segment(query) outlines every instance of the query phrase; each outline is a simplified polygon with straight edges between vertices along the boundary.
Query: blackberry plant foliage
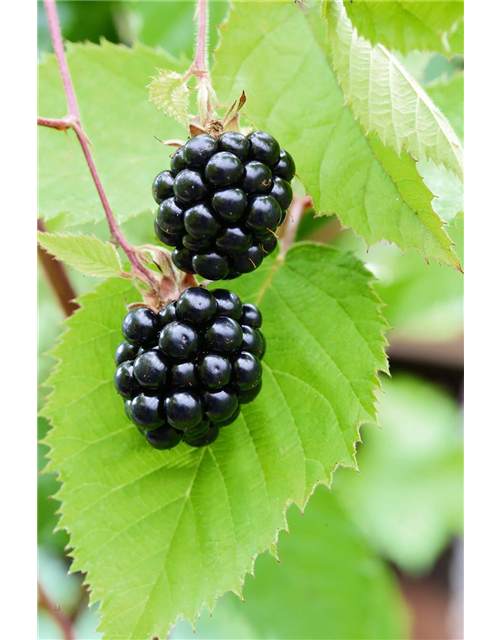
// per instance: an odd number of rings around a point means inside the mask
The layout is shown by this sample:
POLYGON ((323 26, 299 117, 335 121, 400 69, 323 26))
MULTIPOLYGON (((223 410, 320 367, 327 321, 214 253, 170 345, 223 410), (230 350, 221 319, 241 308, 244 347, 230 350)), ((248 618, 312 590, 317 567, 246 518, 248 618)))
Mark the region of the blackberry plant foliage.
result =
POLYGON ((136 307, 129 311, 122 322, 122 332, 125 339, 116 349, 114 382, 116 390, 124 398, 126 415, 135 424, 151 446, 157 449, 172 449, 182 440, 191 446, 205 446, 215 441, 221 428, 232 424, 239 415, 240 405, 255 400, 261 388, 262 370, 261 360, 265 354, 266 341, 261 331, 262 315, 254 304, 243 304, 237 295, 225 289, 206 290, 198 287, 193 287, 184 291, 176 301, 172 301, 157 313, 147 307, 136 307))
MULTIPOLYGON (((85 274, 105 280, 76 299, 80 308, 65 321, 65 329, 53 352, 57 362, 48 382, 52 390, 41 411, 53 426, 45 441, 50 449, 47 467, 59 479, 60 527, 69 531, 72 571, 86 572, 91 602, 101 601, 99 630, 109 639, 166 637, 180 617, 193 622, 227 590, 239 594, 258 554, 267 549, 277 556, 278 531, 286 527, 286 510, 293 502, 302 510, 318 484, 330 485, 336 465, 356 468, 355 449, 361 424, 378 422, 375 407, 380 371, 388 372, 384 334, 387 327, 370 271, 354 255, 323 244, 294 241, 304 213, 313 206, 317 214, 335 214, 370 245, 383 239, 459 269, 460 265, 418 167, 418 150, 461 176, 461 150, 448 124, 419 85, 400 72, 401 64, 370 40, 359 41, 340 0, 327 0, 322 14, 328 27, 327 43, 320 43, 312 13, 295 3, 236 3, 223 30, 212 75, 206 65, 206 28, 198 29, 196 56, 189 68, 166 53, 138 45, 128 49, 107 43, 64 46, 56 30, 52 30, 57 58, 49 56, 40 64, 41 118, 40 218, 64 231, 38 234, 40 243, 51 254, 85 274), (164 247, 128 241, 120 223, 146 210, 151 203, 150 183, 160 168, 152 189, 158 211, 136 218, 144 243, 155 234, 164 247), (68 232, 69 227, 106 218, 112 241, 68 232), (417 124, 416 103, 425 105, 425 130, 406 131, 408 119, 417 124), (396 70, 397 88, 387 86, 383 53, 396 70), (147 105, 146 79, 164 66, 150 84, 150 98, 169 118, 147 105), (158 134, 175 150, 167 168, 165 148, 153 139, 158 134), (69 155, 63 130, 85 151, 69 155), (363 100, 352 87, 370 88, 374 100, 363 100), (66 97, 70 115, 57 118, 66 97), (243 96, 222 115, 218 105, 230 105, 237 95, 243 96), (356 67, 344 51, 355 51, 356 67), (367 54, 375 65, 361 64, 367 54), (333 50, 335 71, 327 56, 333 50)), ((435 181, 443 195, 450 192, 450 171, 435 181)), ((206 0, 197 0, 199 25, 207 24, 206 0)), ((58 22, 54 3, 46 3, 53 25, 58 22)))
POLYGON ((153 197, 159 205, 155 220, 155 233, 163 244, 175 247, 172 255, 175 266, 188 273, 194 273, 211 280, 232 279, 256 269, 277 246, 276 230, 284 221, 293 196, 291 181, 295 173, 295 164, 289 153, 281 148, 272 136, 262 131, 255 131, 247 136, 235 131, 227 131, 217 139, 207 134, 198 134, 177 150, 172 158, 170 169, 161 172, 154 180, 152 189, 153 197))
MULTIPOLYGON (((201 379, 220 386, 228 372, 211 364, 229 359, 221 348, 211 352, 215 357, 201 366, 199 359, 171 357, 177 350, 176 331, 161 332, 182 323, 191 327, 187 342, 190 346, 202 330, 188 318, 189 310, 172 313, 172 304, 156 314, 165 325, 159 333, 166 351, 154 349, 153 336, 126 321, 127 335, 141 336, 144 345, 121 346, 124 300, 138 300, 137 290, 125 279, 111 278, 80 299, 81 309, 67 321, 67 330, 53 354, 60 362, 48 383, 55 389, 42 412, 56 425, 46 439, 51 449, 48 470, 57 470, 62 484, 57 498, 63 502, 60 526, 71 531, 73 570, 88 572, 92 601, 103 598, 101 630, 110 637, 164 637, 179 614, 193 622, 204 602, 214 603, 217 592, 231 590, 241 593, 243 577, 263 548, 275 553, 276 531, 285 526, 284 508, 291 500, 303 508, 317 482, 329 484, 334 464, 355 467, 355 447, 361 423, 376 421, 374 393, 378 387, 377 370, 387 370, 383 334, 386 328, 378 298, 371 287, 372 276, 355 257, 330 248, 308 243, 291 248, 282 262, 271 256, 258 270, 230 284, 236 295, 261 310, 267 344, 262 366, 262 385, 240 393, 246 399, 258 390, 258 397, 240 405, 240 413, 230 426, 211 427, 203 436, 210 440, 219 429, 218 438, 207 446, 189 446, 201 444, 184 429, 167 427, 160 407, 135 377, 162 385, 167 367, 171 388, 190 389, 201 379), (141 398, 135 410, 135 418, 152 427, 158 414, 158 428, 141 435, 126 414, 132 396, 141 398), (121 367, 119 386, 127 396, 123 410, 112 378, 121 367), (173 592, 168 585, 175 579, 177 586, 173 592), (106 514, 105 531, 101 522, 102 513, 106 514)), ((220 302, 225 314, 210 322, 240 326, 242 338, 251 350, 262 348, 254 339, 259 318, 252 308, 242 309, 239 321, 231 317, 232 304, 220 302)))

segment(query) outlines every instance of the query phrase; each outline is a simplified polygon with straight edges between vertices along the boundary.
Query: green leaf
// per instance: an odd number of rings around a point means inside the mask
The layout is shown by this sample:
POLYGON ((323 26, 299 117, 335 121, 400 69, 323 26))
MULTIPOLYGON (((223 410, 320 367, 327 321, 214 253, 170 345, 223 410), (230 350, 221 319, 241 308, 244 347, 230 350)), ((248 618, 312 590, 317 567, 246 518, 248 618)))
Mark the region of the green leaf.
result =
POLYGON ((415 159, 430 158, 438 165, 442 164, 463 180, 463 152, 458 138, 447 120, 422 88, 406 71, 395 57, 382 45, 373 46, 363 38, 357 36, 340 0, 324 0, 323 13, 328 25, 328 38, 332 51, 332 61, 346 100, 350 105, 354 114, 368 132, 375 131, 384 143, 394 148, 400 154, 403 148, 415 159))
MULTIPOLYGON (((434 209, 443 220, 451 222, 459 213, 463 213, 464 186, 462 181, 453 174, 442 167, 437 167, 431 160, 421 160, 417 166, 419 171, 428 187, 436 196, 433 202, 434 209)), ((462 140, 464 135, 464 73, 457 73, 448 80, 444 79, 438 80, 427 86, 427 90, 432 99, 445 114, 462 140)))
POLYGON ((453 47, 454 41, 444 35, 452 32, 464 14, 463 2, 456 0, 432 1, 406 0, 343 0, 347 14, 358 34, 374 45, 378 43, 406 54, 413 50, 432 51, 449 55, 456 53, 463 53, 463 45, 460 51, 453 47))
MULTIPOLYGON (((371 250, 368 256, 370 266, 378 278, 376 288, 387 306, 386 314, 389 322, 395 329, 391 337, 394 341, 400 339, 413 343, 424 342, 428 343, 445 342, 460 339, 463 332, 464 283, 462 274, 454 270, 444 269, 435 264, 425 264, 414 254, 408 253, 404 256, 393 248, 380 246, 371 250)), ((454 221, 455 228, 450 228, 450 234, 455 243, 458 256, 463 259, 463 219, 454 221)), ((366 258, 366 247, 362 246, 358 255, 366 258)))
POLYGON ((426 87, 427 92, 437 106, 443 111, 462 141, 464 137, 464 73, 456 73, 449 79, 441 78, 433 82, 426 87))
MULTIPOLYGON (((197 635, 206 640, 240 640, 309 638, 326 639, 400 640, 409 636, 407 612, 396 581, 382 561, 372 552, 334 493, 320 487, 306 506, 304 517, 297 508, 289 509, 287 516, 290 535, 280 534, 279 541, 280 564, 267 554, 257 560, 254 578, 247 581, 244 590, 244 604, 234 594, 227 594, 217 605, 212 618, 205 612, 197 626, 197 635)), ((186 623, 173 633, 173 640, 192 638, 192 630, 186 623)))
POLYGON ((46 233, 38 232, 38 240, 40 245, 59 260, 64 262, 86 275, 97 277, 111 277, 119 275, 122 271, 122 267, 116 247, 108 242, 104 242, 95 237, 81 234, 76 235, 72 234, 46 233))
POLYGON ((455 26, 452 31, 448 36, 448 42, 450 50, 455 53, 460 54, 464 54, 464 19, 461 19, 455 26))
POLYGON ((188 127, 189 91, 187 85, 182 76, 178 73, 166 70, 160 70, 159 74, 153 78, 152 82, 148 85, 150 98, 156 105, 159 109, 182 125, 188 127))
MULTIPOLYGON (((176 57, 183 55, 187 58, 186 68, 193 56, 193 19, 196 9, 196 0, 169 0, 167 5, 161 2, 145 2, 141 0, 128 0, 120 6, 121 13, 125 16, 134 39, 148 46, 156 48, 161 47, 176 57)), ((219 37, 218 27, 224 20, 227 14, 229 1, 225 0, 218 0, 208 4, 209 14, 209 41, 210 49, 215 48, 219 37)), ((209 51, 209 60, 213 52, 209 51)))
POLYGON ((127 304, 138 298, 134 289, 125 280, 111 279, 80 299, 81 309, 67 321, 68 330, 53 353, 60 361, 49 382, 54 389, 43 412, 55 426, 46 440, 51 449, 48 471, 56 471, 63 484, 57 498, 62 502, 60 526, 70 531, 74 557, 73 570, 85 571, 95 600, 102 600, 102 630, 109 639, 164 637, 179 615, 192 622, 204 605, 212 608, 217 597, 230 590, 240 594, 245 574, 252 570, 255 557, 265 549, 274 550, 278 530, 285 526, 284 512, 293 501, 302 509, 317 483, 329 484, 335 465, 355 466, 355 442, 359 440, 359 425, 365 422, 376 422, 375 392, 379 385, 377 370, 387 371, 384 332, 387 326, 380 312, 381 303, 371 287, 371 275, 354 256, 314 244, 298 244, 289 251, 284 261, 268 260, 259 270, 230 285, 244 300, 258 302, 262 311, 268 348, 264 364, 263 390, 256 401, 243 407, 241 416, 208 449, 194 449, 182 444, 172 451, 153 451, 124 416, 123 404, 113 388, 113 352, 121 339, 120 328, 127 304))
MULTIPOLYGON (((104 42, 100 46, 89 44, 67 44, 67 59, 80 109, 82 124, 92 143, 92 153, 111 206, 119 222, 156 207, 151 195, 151 183, 157 174, 169 166, 171 150, 161 145, 155 138, 186 138, 186 129, 156 110, 148 101, 147 84, 156 69, 165 67, 182 73, 187 63, 177 61, 164 52, 137 45, 133 49, 104 42)), ((76 137, 72 131, 66 135, 60 131, 39 127, 39 216, 47 220, 65 213, 65 226, 101 220, 104 216, 101 203, 76 137)), ((39 66, 39 116, 62 117, 67 109, 61 80, 54 55, 47 55, 39 66)))
POLYGON ((380 409, 381 430, 364 429, 359 455, 359 475, 343 471, 335 476, 334 487, 341 502, 378 551, 408 572, 421 572, 429 569, 454 535, 460 535, 463 530, 463 440, 461 411, 451 397, 434 385, 413 377, 400 375, 385 385, 386 395, 380 409))
POLYGON ((239 3, 234 5, 228 22, 223 29, 221 47, 216 53, 214 80, 219 99, 228 104, 245 89, 247 97, 245 113, 255 126, 270 131, 295 158, 298 176, 315 202, 316 211, 320 214, 338 214, 344 226, 350 226, 371 245, 383 239, 394 242, 403 250, 413 247, 426 257, 459 268, 459 263, 447 235, 441 227, 442 222, 432 209, 432 194, 425 186, 412 158, 402 150, 401 157, 392 149, 383 145, 375 135, 367 137, 344 102, 344 98, 333 71, 319 42, 324 25, 315 21, 313 11, 307 17, 296 5, 268 2, 264 13, 256 3, 239 3), (296 42, 301 42, 300 51, 296 48, 296 42))

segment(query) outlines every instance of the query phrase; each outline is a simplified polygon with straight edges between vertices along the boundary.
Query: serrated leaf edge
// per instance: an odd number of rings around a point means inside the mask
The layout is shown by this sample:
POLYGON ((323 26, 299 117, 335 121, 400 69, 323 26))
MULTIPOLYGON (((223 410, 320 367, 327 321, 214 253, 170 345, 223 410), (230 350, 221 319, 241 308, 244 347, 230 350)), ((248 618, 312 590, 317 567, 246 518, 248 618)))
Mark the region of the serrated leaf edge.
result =
MULTIPOLYGON (((250 558, 247 569, 244 569, 238 578, 241 588, 237 590, 229 589, 218 591, 211 602, 202 602, 196 619, 192 620, 180 612, 172 623, 169 633, 181 622, 190 622, 194 631, 205 607, 212 614, 219 599, 230 590, 241 599, 247 574, 254 576, 255 564, 258 556, 267 551, 279 561, 277 546, 281 531, 289 532, 287 512, 292 503, 303 513, 317 486, 324 485, 331 492, 334 472, 340 467, 349 468, 359 471, 356 458, 357 444, 362 443, 361 426, 368 425, 378 426, 377 411, 378 398, 375 389, 371 389, 374 411, 374 420, 362 420, 356 425, 353 457, 354 468, 338 462, 334 464, 328 481, 320 480, 314 483, 302 504, 292 499, 286 501, 282 511, 283 525, 277 527, 275 535, 268 546, 261 549, 250 558)), ((385 334, 390 327, 382 313, 383 303, 373 285, 377 277, 350 251, 344 252, 320 243, 301 242, 293 245, 287 254, 304 245, 315 246, 351 257, 359 270, 366 279, 366 283, 379 312, 381 323, 381 336, 380 345, 385 356, 385 367, 377 366, 372 381, 377 389, 383 390, 379 373, 383 372, 390 376, 386 350, 389 344, 385 334)), ((46 456, 50 461, 41 473, 52 473, 56 470, 51 468, 52 459, 51 455, 53 447, 50 442, 50 436, 58 427, 52 423, 50 412, 50 402, 55 389, 52 383, 53 378, 60 368, 62 360, 57 354, 66 334, 70 330, 73 321, 85 308, 85 301, 98 293, 93 290, 79 297, 80 308, 70 317, 63 321, 64 331, 58 336, 56 344, 49 354, 56 360, 45 386, 52 389, 46 399, 45 405, 39 414, 46 418, 52 427, 42 442, 49 450, 46 456)), ((74 560, 78 548, 70 546, 72 533, 69 527, 58 524, 53 531, 65 530, 70 537, 67 556, 74 560)), ((85 581, 84 584, 89 587, 89 606, 99 602, 97 613, 103 615, 103 598, 94 597, 90 582, 85 581)), ((60 516, 65 508, 62 500, 55 514, 60 516)), ((55 479, 61 483, 65 482, 58 473, 55 479)), ((286 264, 286 257, 277 268, 286 264)), ((69 573, 80 571, 71 567, 69 573)), ((60 489, 53 497, 57 500, 60 489)), ((96 630, 100 629, 102 623, 101 619, 96 630)), ((203 458, 204 453, 200 458, 200 465, 203 458)))
POLYGON ((48 232, 42 232, 37 232, 38 241, 44 250, 56 259, 85 274, 94 277, 105 278, 118 276, 122 270, 122 265, 120 256, 115 245, 110 242, 105 242, 96 236, 94 235, 84 234, 80 232, 76 234, 72 233, 48 232), (114 275, 105 275, 94 272, 91 270, 83 270, 70 262, 58 257, 44 244, 43 239, 44 237, 48 237, 64 239, 67 238, 76 239, 80 239, 80 238, 93 240, 112 250, 116 259, 118 270, 114 272, 114 275))

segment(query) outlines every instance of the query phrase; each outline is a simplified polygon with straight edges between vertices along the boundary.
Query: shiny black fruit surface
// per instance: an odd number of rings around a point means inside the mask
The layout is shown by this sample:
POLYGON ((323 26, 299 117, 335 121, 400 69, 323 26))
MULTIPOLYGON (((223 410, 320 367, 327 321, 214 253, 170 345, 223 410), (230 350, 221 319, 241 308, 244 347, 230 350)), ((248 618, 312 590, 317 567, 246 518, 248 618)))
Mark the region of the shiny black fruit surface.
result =
POLYGON ((208 280, 233 279, 257 269, 264 259, 273 252, 277 244, 275 232, 284 221, 293 197, 291 182, 295 174, 295 164, 292 158, 269 133, 257 130, 247 136, 239 132, 227 131, 217 139, 207 134, 197 134, 172 155, 170 170, 164 170, 155 178, 152 188, 153 197, 159 206, 155 221, 155 232, 161 243, 174 248, 173 261, 179 269, 188 273, 195 273, 208 280))
POLYGON ((243 302, 235 293, 222 288, 211 291, 202 287, 191 287, 183 292, 177 300, 170 301, 157 312, 146 306, 134 307, 125 317, 122 328, 125 339, 116 349, 114 382, 117 393, 122 396, 126 415, 149 445, 156 449, 167 450, 176 446, 182 441, 193 447, 209 446, 219 435, 219 428, 235 423, 240 413, 240 405, 253 401, 262 387, 262 360, 267 346, 261 329, 262 315, 255 305, 243 302))

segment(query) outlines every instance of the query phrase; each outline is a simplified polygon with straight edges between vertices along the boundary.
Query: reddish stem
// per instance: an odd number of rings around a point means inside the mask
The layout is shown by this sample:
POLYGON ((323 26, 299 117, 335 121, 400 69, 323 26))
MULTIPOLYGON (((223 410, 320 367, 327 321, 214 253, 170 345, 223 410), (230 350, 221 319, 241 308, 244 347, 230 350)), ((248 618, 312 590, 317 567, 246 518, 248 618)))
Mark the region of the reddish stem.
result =
POLYGON ((70 121, 65 118, 59 119, 37 117, 37 125, 42 126, 53 128, 60 130, 65 130, 72 126, 70 121))
POLYGON ((61 75, 68 106, 69 113, 79 120, 79 113, 78 106, 70 75, 65 55, 63 40, 59 24, 55 0, 44 0, 44 4, 47 16, 50 34, 53 47, 57 60, 61 75))
POLYGON ((156 286, 156 281, 152 273, 141 264, 133 248, 128 242, 122 233, 115 219, 94 162, 90 149, 89 141, 82 128, 80 120, 78 106, 66 59, 63 42, 56 9, 55 0, 44 0, 52 43, 58 64, 67 101, 69 115, 61 119, 38 118, 37 123, 42 126, 52 127, 61 130, 69 128, 73 128, 77 136, 105 212, 106 218, 113 238, 126 254, 131 264, 132 271, 143 276, 147 281, 156 286))
POLYGON ((297 230, 304 212, 313 206, 313 202, 311 196, 306 195, 306 196, 295 196, 289 211, 286 225, 284 231, 279 257, 282 260, 293 243, 296 235, 297 230))
MULTIPOLYGON (((79 308, 75 301, 76 295, 63 264, 54 258, 38 244, 38 255, 41 266, 66 316, 70 316, 75 310, 79 308)), ((45 227, 42 221, 38 219, 37 226, 39 231, 45 232, 45 227)))
POLYGON ((38 601, 39 607, 46 611, 52 618, 57 625, 61 630, 64 640, 75 640, 76 637, 72 623, 68 616, 64 612, 60 610, 60 605, 54 605, 38 581, 38 601))
POLYGON ((194 68, 202 74, 207 74, 207 69, 206 51, 207 45, 207 30, 208 26, 207 19, 207 0, 198 0, 197 16, 198 18, 197 47, 194 63, 194 68))
POLYGON ((132 270, 144 274, 150 283, 156 283, 148 269, 141 264, 137 257, 133 248, 126 239, 119 227, 115 219, 94 162, 89 146, 88 141, 79 123, 74 123, 73 128, 78 138, 88 165, 91 174, 104 209, 107 220, 112 236, 123 250, 127 256, 132 266, 132 270))

